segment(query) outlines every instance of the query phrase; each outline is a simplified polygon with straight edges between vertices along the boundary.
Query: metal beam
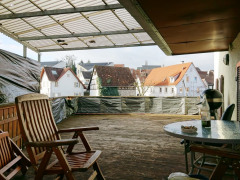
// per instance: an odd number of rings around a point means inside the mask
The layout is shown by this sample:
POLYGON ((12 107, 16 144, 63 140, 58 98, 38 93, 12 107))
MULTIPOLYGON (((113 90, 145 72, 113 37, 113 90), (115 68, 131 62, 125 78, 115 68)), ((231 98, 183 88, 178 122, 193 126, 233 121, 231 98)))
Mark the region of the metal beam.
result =
POLYGON ((123 45, 107 46, 90 47, 72 48, 56 49, 51 49, 39 50, 40 52, 44 52, 59 51, 64 51, 79 50, 83 50, 98 49, 114 48, 130 47, 148 46, 152 46, 157 44, 154 43, 148 43, 144 44, 139 44, 123 45))
POLYGON ((25 37, 19 38, 19 40, 24 41, 36 40, 49 39, 58 39, 65 38, 80 37, 97 36, 113 35, 120 34, 137 33, 139 33, 146 32, 142 29, 138 29, 134 30, 130 30, 114 31, 98 32, 87 33, 83 33, 67 34, 58 35, 46 36, 41 36, 25 37))
POLYGON ((28 12, 11 14, 0 15, 0 20, 10 19, 23 18, 35 17, 42 16, 57 15, 62 14, 77 13, 81 12, 98 11, 116 9, 120 9, 124 7, 120 4, 113 4, 111 5, 107 5, 91 6, 87 7, 71 8, 64 9, 48 10, 32 12, 28 12))
POLYGON ((150 19, 144 11, 139 4, 137 0, 118 0, 120 4, 122 4, 125 8, 134 18, 148 34, 159 47, 166 55, 172 55, 172 52, 168 45, 163 38, 159 32, 150 19))

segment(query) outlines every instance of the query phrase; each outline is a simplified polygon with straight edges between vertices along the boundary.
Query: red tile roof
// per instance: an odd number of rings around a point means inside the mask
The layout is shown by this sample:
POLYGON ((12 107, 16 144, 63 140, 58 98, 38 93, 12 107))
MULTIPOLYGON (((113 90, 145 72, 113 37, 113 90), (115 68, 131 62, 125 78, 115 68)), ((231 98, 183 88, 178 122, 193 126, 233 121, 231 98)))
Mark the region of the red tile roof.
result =
POLYGON ((42 68, 42 69, 40 78, 41 80, 45 71, 49 81, 59 81, 59 80, 67 71, 71 71, 74 76, 75 76, 79 83, 81 83, 83 86, 85 90, 87 88, 84 85, 79 79, 76 75, 72 70, 71 68, 59 68, 49 67, 46 67, 42 68))
POLYGON ((125 67, 104 66, 103 66, 95 66, 95 71, 96 69, 97 74, 101 81, 101 85, 107 87, 112 87, 129 86, 134 86, 135 81, 131 73, 129 68, 125 67))
POLYGON ((185 64, 180 64, 169 66, 157 68, 153 69, 146 79, 144 85, 147 86, 161 86, 176 85, 179 83, 184 75, 185 74, 192 63, 183 63, 185 64), (170 81, 170 77, 175 77, 173 76, 178 76, 176 80, 172 83, 170 81))

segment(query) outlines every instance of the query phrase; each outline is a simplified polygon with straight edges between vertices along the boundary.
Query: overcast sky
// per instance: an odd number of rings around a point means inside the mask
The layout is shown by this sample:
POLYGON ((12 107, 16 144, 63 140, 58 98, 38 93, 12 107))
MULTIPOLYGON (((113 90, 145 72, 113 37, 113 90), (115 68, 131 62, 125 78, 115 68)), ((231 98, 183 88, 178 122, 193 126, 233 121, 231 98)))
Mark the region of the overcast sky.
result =
MULTIPOLYGON (((207 70, 214 69, 214 60, 213 53, 206 53, 186 55, 170 56, 166 56, 161 50, 158 46, 145 46, 146 47, 110 48, 112 49, 86 50, 70 51, 54 52, 42 53, 41 61, 54 61, 62 58, 67 55, 73 55, 77 58, 77 62, 81 61, 86 62, 89 60, 92 62, 114 62, 114 64, 123 64, 127 67, 135 68, 144 65, 147 60, 148 65, 162 65, 167 66, 181 63, 181 61, 188 62, 193 62, 196 67, 200 67, 201 70, 207 70)), ((0 33, 0 48, 23 56, 23 49, 22 45, 0 33)), ((30 58, 37 60, 37 54, 29 49, 27 55, 30 58)))

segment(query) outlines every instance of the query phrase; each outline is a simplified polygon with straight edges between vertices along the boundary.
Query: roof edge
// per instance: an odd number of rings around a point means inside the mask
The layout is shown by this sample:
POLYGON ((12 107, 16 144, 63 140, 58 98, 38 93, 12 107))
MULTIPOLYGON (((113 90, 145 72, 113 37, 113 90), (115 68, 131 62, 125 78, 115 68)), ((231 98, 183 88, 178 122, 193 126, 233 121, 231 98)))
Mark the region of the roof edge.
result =
POLYGON ((118 0, 120 4, 124 6, 124 7, 134 18, 142 27, 148 34, 159 47, 165 54, 169 56, 172 55, 172 52, 170 48, 162 36, 154 25, 150 19, 141 7, 137 0, 128 0, 130 1, 122 0, 118 0))

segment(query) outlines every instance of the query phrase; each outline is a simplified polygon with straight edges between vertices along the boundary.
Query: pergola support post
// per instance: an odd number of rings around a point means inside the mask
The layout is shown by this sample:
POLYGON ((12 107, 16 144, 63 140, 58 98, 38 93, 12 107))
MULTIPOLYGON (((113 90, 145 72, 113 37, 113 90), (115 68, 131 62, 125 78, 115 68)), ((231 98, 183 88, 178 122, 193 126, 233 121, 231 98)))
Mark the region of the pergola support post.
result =
POLYGON ((26 58, 27 56, 27 48, 24 44, 23 49, 23 57, 26 58))
POLYGON ((38 62, 41 62, 41 53, 39 51, 38 56, 38 62))

